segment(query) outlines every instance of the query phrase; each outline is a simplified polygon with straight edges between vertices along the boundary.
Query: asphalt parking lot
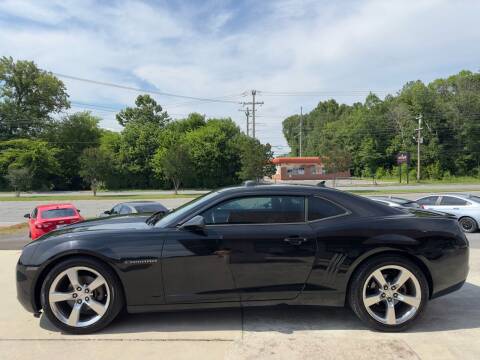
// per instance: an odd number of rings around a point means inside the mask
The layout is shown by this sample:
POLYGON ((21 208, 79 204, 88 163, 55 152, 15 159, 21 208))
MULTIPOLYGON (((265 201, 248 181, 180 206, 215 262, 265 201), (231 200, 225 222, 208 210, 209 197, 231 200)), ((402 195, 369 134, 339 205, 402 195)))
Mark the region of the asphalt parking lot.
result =
POLYGON ((284 307, 161 313, 155 314, 123 315, 100 333, 82 336, 74 336, 61 333, 51 325, 43 315, 39 320, 25 311, 16 300, 15 290, 14 269, 20 252, 16 250, 0 250, 0 287, 3 291, 0 300, 0 359, 78 359, 92 356, 99 359, 165 358, 170 359, 261 359, 265 358, 282 359, 440 359, 480 359, 480 251, 480 234, 469 236, 472 246, 470 263, 471 269, 466 285, 459 291, 432 301, 422 319, 408 332, 393 334, 375 332, 365 328, 347 308, 328 308, 284 307))

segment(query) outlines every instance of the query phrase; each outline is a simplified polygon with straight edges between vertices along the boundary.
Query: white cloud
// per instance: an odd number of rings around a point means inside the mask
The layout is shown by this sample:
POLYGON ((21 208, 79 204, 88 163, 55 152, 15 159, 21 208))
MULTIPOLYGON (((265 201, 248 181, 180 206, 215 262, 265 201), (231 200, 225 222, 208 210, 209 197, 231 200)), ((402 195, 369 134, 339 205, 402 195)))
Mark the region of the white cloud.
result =
MULTIPOLYGON (((378 90, 397 91, 404 82, 418 78, 427 81, 439 76, 446 76, 465 68, 478 71, 480 31, 477 26, 480 1, 417 0, 391 1, 372 0, 335 2, 310 0, 300 1, 286 0, 257 4, 234 2, 235 6, 222 5, 217 2, 172 7, 160 4, 125 0, 108 3, 89 1, 20 1, 0 0, 0 53, 20 59, 32 59, 44 68, 55 72, 139 87, 153 86, 163 91, 201 97, 213 97, 238 94, 250 89, 277 91, 341 90, 348 93, 336 100, 349 102, 362 99, 353 90, 378 90)), ((299 97, 262 97, 266 104, 259 110, 259 121, 267 125, 257 127, 260 139, 278 145, 286 144, 281 132, 281 116, 297 112, 302 105, 307 112, 323 98, 299 97)), ((80 102, 120 105, 133 103, 136 93, 69 80, 65 80, 72 99, 80 102)), ((166 97, 154 96, 169 112, 181 114, 196 111, 213 116, 231 116, 243 127, 245 121, 236 104, 201 103, 166 97)), ((116 127, 113 114, 106 114, 104 127, 116 127)), ((240 101, 247 98, 228 97, 240 101)))

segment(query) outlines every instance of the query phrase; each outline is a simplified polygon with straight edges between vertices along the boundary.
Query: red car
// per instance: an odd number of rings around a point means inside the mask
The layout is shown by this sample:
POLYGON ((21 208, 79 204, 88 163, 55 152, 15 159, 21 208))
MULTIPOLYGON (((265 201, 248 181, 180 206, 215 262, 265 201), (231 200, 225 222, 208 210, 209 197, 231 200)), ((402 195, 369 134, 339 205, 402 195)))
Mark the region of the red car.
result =
POLYGON ((35 208, 34 209, 31 214, 25 214, 24 217, 29 219, 29 237, 33 240, 49 232, 61 227, 84 220, 79 213, 79 210, 75 208, 73 204, 66 203, 68 204, 58 204, 40 205, 35 208))

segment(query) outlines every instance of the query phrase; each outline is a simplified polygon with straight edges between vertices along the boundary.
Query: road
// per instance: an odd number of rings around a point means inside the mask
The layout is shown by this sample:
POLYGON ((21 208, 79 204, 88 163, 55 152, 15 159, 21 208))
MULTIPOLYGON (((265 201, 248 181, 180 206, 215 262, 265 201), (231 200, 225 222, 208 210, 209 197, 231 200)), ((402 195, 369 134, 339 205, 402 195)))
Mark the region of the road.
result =
POLYGON ((461 290, 430 302, 423 317, 409 332, 392 334, 375 332, 364 327, 348 308, 275 307, 162 313, 137 315, 123 315, 103 331, 92 335, 74 336, 61 333, 42 315, 38 320, 24 310, 16 300, 14 268, 20 251, 0 251, 0 286, 2 293, 0 304, 0 354, 1 360, 20 359, 54 360, 59 359, 77 360, 89 357, 120 360, 136 358, 141 359, 232 359, 354 359, 360 360, 419 359, 480 359, 480 248, 471 250, 471 269, 467 282, 461 290))

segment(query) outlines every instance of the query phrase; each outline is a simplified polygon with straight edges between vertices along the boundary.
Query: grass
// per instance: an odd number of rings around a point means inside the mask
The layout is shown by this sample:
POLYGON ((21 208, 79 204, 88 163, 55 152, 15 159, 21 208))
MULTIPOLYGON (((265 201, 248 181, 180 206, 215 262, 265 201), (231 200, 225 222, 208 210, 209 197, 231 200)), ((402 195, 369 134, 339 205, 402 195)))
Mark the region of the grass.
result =
POLYGON ((0 201, 40 201, 38 200, 47 201, 65 201, 88 200, 144 200, 163 199, 186 198, 194 198, 199 196, 199 194, 177 194, 179 195, 171 194, 124 194, 126 195, 117 194, 115 195, 97 195, 96 197, 92 195, 44 195, 27 195, 18 197, 8 196, 0 196, 0 201))
POLYGON ((0 234, 9 234, 18 232, 18 231, 26 229, 28 227, 28 223, 24 222, 26 223, 22 223, 4 227, 0 227, 0 234))

